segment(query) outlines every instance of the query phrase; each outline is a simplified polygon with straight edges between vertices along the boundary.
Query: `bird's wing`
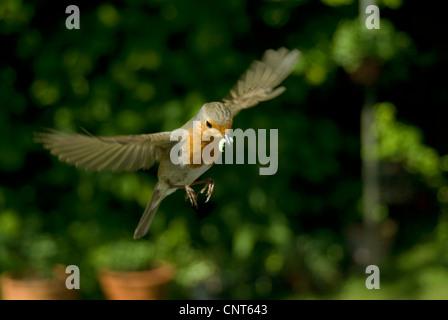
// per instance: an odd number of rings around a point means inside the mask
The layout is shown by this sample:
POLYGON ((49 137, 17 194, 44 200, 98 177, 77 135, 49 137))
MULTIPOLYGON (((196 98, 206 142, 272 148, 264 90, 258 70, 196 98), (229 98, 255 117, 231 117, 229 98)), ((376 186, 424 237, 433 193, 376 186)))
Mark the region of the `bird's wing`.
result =
POLYGON ((276 51, 271 49, 266 51, 261 61, 254 61, 248 70, 244 73, 230 92, 223 100, 225 104, 230 110, 233 116, 237 115, 242 109, 246 109, 255 106, 260 102, 275 98, 285 91, 285 87, 277 87, 292 71, 296 64, 297 60, 301 52, 295 49, 291 51, 285 48, 281 48, 276 51))
POLYGON ((70 134, 48 129, 48 132, 35 133, 35 142, 42 143, 45 148, 50 150, 52 154, 58 156, 59 160, 63 160, 70 164, 90 170, 119 172, 120 171, 133 171, 150 168, 155 162, 160 160, 162 151, 166 148, 169 148, 176 143, 170 140, 170 132, 165 132, 149 134, 123 136, 103 137, 81 134, 70 134))

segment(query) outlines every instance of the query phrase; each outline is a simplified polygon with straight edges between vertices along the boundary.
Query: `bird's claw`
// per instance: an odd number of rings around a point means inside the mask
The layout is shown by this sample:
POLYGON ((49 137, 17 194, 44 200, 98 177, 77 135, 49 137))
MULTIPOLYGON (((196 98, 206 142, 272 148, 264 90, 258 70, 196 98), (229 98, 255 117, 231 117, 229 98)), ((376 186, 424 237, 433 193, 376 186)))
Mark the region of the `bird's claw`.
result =
POLYGON ((189 199, 192 206, 196 208, 198 207, 197 202, 197 197, 193 189, 190 187, 186 185, 185 186, 185 192, 186 190, 185 200, 189 199))
POLYGON ((205 185, 203 189, 199 192, 202 194, 204 193, 207 188, 208 188, 208 190, 206 194, 207 196, 205 203, 207 203, 210 199, 213 192, 214 186, 214 182, 213 180, 209 180, 205 185))

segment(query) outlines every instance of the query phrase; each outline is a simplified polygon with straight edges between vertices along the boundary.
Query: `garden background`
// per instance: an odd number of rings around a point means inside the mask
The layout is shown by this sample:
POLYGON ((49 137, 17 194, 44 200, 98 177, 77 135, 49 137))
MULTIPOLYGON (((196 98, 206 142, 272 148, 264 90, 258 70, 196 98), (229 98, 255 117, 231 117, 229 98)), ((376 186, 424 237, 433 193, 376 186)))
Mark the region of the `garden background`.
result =
POLYGON ((365 29, 365 3, 351 0, 198 1, 128 0, 104 2, 28 1, 8 0, 0 2, 1 57, 0 64, 0 271, 26 269, 47 270, 54 262, 80 266, 82 299, 103 299, 96 275, 97 266, 111 259, 125 269, 148 260, 168 260, 176 266, 177 272, 169 298, 274 299, 448 299, 448 185, 445 174, 448 169, 447 91, 448 43, 442 30, 444 11, 422 1, 381 0, 376 2, 380 10, 380 29, 365 29), (259 176, 260 164, 215 165, 203 176, 215 179, 215 190, 210 203, 204 204, 205 197, 200 197, 197 211, 184 200, 184 192, 178 191, 163 202, 145 240, 133 241, 132 235, 156 182, 157 166, 145 172, 119 174, 87 172, 61 162, 33 141, 33 133, 48 128, 79 132, 84 128, 95 135, 122 135, 174 130, 193 116, 203 103, 222 99, 253 60, 259 59, 267 48, 298 48, 303 53, 292 75, 284 81, 287 91, 277 98, 240 113, 234 120, 234 128, 278 129, 278 173, 270 176, 259 176), (381 290, 366 290, 366 267, 372 263, 381 269, 381 290), (66 28, 66 6, 77 5, 80 11, 80 30, 66 28), (114 250, 116 257, 107 257, 114 250))

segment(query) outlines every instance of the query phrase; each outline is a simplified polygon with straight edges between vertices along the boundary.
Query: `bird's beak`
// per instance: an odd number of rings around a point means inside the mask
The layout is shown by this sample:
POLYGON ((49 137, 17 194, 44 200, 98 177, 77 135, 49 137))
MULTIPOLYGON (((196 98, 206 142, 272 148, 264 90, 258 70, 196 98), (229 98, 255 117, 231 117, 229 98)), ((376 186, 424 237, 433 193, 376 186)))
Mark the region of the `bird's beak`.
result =
POLYGON ((224 150, 224 146, 226 145, 231 148, 233 148, 232 143, 233 145, 233 138, 228 134, 224 134, 224 137, 220 140, 219 145, 219 149, 222 153, 224 150))
POLYGON ((233 143, 233 139, 230 135, 226 133, 224 136, 224 138, 226 142, 226 144, 230 147, 232 147, 233 143))

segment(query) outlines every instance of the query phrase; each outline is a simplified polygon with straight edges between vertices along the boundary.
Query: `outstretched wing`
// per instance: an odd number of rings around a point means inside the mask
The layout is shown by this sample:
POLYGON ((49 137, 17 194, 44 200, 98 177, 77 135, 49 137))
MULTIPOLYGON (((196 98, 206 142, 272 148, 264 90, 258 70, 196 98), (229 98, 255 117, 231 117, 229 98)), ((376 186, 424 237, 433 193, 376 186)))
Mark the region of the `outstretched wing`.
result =
POLYGON ((223 100, 224 104, 229 108, 233 116, 237 115, 242 109, 246 109, 255 106, 260 102, 275 98, 285 91, 285 87, 280 87, 276 88, 292 71, 300 55, 299 51, 295 49, 291 51, 285 48, 281 48, 276 51, 271 49, 266 51, 261 61, 254 61, 248 70, 244 73, 230 92, 223 100))
POLYGON ((161 153, 165 148, 169 148, 176 142, 170 141, 170 132, 165 132, 149 134, 123 136, 103 137, 97 137, 92 135, 78 134, 68 134, 53 130, 47 130, 49 132, 35 133, 35 142, 42 143, 44 147, 49 150, 61 160, 87 170, 108 171, 118 172, 121 171, 133 171, 150 168, 155 162, 160 160, 161 153))

